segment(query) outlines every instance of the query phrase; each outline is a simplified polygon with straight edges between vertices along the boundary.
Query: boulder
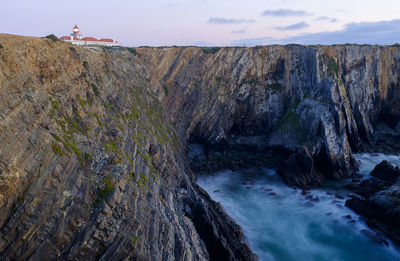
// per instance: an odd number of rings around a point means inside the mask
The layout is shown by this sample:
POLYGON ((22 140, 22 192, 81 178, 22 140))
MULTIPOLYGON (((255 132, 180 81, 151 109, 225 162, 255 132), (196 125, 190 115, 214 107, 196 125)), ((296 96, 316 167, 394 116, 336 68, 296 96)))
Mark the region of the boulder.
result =
POLYGON ((400 206, 398 202, 400 202, 400 187, 395 185, 394 186, 376 193, 368 199, 352 198, 346 201, 345 205, 357 213, 366 217, 367 219, 367 224, 374 229, 383 232, 387 236, 392 239, 394 243, 400 245, 400 230, 398 224, 400 224, 400 206))
POLYGON ((360 183, 352 183, 346 186, 349 189, 353 191, 359 195, 363 197, 368 198, 374 195, 378 192, 388 188, 390 186, 390 182, 389 182, 376 178, 372 177, 374 178, 367 179, 363 181, 360 183))
POLYGON ((375 167, 371 173, 371 176, 377 177, 378 178, 393 183, 391 184, 395 183, 400 175, 400 171, 399 167, 395 167, 390 163, 389 162, 384 160, 375 167))

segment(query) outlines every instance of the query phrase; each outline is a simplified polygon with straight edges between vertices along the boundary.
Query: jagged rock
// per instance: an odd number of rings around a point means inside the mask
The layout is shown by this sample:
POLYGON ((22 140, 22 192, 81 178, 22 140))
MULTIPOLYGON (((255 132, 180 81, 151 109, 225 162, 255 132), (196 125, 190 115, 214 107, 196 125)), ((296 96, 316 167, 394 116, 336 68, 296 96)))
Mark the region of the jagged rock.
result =
POLYGON ((371 178, 365 180, 360 183, 352 183, 348 185, 347 184, 347 188, 362 196, 366 198, 368 198, 374 195, 378 192, 388 188, 390 185, 390 183, 386 181, 375 178, 371 178))
POLYGON ((377 165, 375 167, 371 173, 371 176, 373 176, 383 180, 386 181, 390 182, 392 185, 397 180, 400 175, 400 171, 399 167, 395 167, 390 163, 389 162, 384 160, 385 161, 383 161, 377 165))
POLYGON ((385 239, 379 236, 375 233, 369 230, 362 229, 361 232, 376 243, 379 244, 388 246, 389 244, 385 239))
POLYGON ((372 224, 372 228, 377 228, 383 232, 397 244, 400 244, 399 238, 400 232, 398 225, 400 221, 400 205, 398 204, 400 200, 400 189, 398 185, 395 185, 386 190, 383 190, 373 195, 368 199, 361 199, 353 198, 346 201, 345 205, 355 211, 355 212, 368 218, 367 224, 372 224))
MULTIPOLYGON (((392 130, 398 131, 400 108, 398 93, 400 54, 399 47, 342 45, 338 46, 271 46, 251 48, 223 48, 214 54, 208 54, 196 47, 174 48, 136 48, 138 55, 134 55, 124 48, 79 47, 63 42, 52 42, 45 39, 0 35, 0 98, 0 259, 43 258, 77 260, 185 260, 255 260, 256 256, 251 251, 240 228, 195 184, 195 178, 187 163, 189 143, 199 143, 205 149, 195 155, 204 169, 235 168, 268 165, 277 168, 288 184, 304 187, 317 186, 325 180, 352 176, 356 167, 351 149, 398 149, 400 141, 392 130)), ((375 199, 377 205, 387 208, 382 201, 394 202, 389 194, 378 194, 375 199)), ((389 219, 397 220, 397 213, 389 219)))

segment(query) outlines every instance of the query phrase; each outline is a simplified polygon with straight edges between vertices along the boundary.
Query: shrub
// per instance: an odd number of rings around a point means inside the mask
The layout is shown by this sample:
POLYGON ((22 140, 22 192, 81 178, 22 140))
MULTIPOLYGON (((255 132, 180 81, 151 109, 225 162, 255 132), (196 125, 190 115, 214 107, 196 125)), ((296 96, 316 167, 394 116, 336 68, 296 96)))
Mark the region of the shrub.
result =
POLYGON ((54 42, 55 42, 59 41, 58 37, 53 34, 51 34, 44 37, 45 38, 52 40, 54 42))
POLYGON ((128 51, 134 55, 137 56, 138 54, 137 50, 134 48, 127 48, 128 51))
POLYGON ((95 96, 99 96, 100 93, 99 92, 97 85, 93 83, 91 83, 91 85, 93 92, 95 95, 95 96))
POLYGON ((108 198, 114 191, 115 185, 111 180, 111 178, 104 178, 103 181, 104 182, 104 186, 97 189, 97 195, 96 204, 98 205, 104 200, 108 199, 108 198))
POLYGON ((268 87, 273 90, 276 91, 280 90, 282 86, 280 83, 272 83, 274 84, 269 84, 268 87))
POLYGON ((56 143, 52 143, 52 149, 55 154, 58 155, 62 156, 63 154, 63 152, 60 146, 56 143))
POLYGON ((0 42, 0 49, 4 48, 3 47, 3 46, 0 42))
POLYGON ((205 47, 200 49, 204 52, 202 53, 209 54, 214 54, 218 52, 221 48, 219 47, 205 47))
POLYGON ((89 66, 87 61, 83 61, 83 63, 82 64, 85 69, 88 69, 89 66))
POLYGON ((338 76, 339 67, 335 60, 331 57, 328 56, 328 72, 335 73, 338 78, 338 76))

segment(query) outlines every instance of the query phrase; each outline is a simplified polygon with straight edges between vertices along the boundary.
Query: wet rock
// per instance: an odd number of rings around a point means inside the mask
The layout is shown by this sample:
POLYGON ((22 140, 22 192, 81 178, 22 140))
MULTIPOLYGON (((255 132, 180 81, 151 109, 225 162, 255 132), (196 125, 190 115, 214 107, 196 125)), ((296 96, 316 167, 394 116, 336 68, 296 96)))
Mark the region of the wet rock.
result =
POLYGON ((242 183, 245 185, 250 186, 255 184, 256 183, 252 180, 247 180, 242 183))
POLYGON ((320 200, 317 196, 313 198, 312 199, 311 201, 315 202, 319 202, 320 200))
POLYGON ((394 188, 390 191, 383 191, 379 192, 374 196, 369 199, 350 199, 346 201, 346 206, 350 208, 359 214, 364 216, 366 218, 367 224, 382 231, 387 236, 393 240, 396 244, 400 244, 400 230, 398 227, 400 220, 400 209, 398 203, 400 199, 400 195, 396 195, 396 188, 394 188))
POLYGON ((353 178, 352 177, 352 182, 357 183, 361 181, 362 177, 363 176, 359 174, 355 174, 353 178))
POLYGON ((356 213, 364 215, 368 215, 367 216, 371 214, 371 212, 368 206, 366 201, 361 199, 349 199, 345 202, 345 206, 355 211, 356 213))
POLYGON ((371 173, 371 176, 373 176, 383 180, 386 181, 390 182, 392 185, 397 180, 400 175, 400 171, 399 167, 395 167, 390 163, 389 162, 384 160, 376 166, 375 167, 371 173))
POLYGON ((362 233, 376 243, 382 245, 389 246, 389 243, 383 238, 379 236, 375 233, 369 230, 363 229, 362 228, 361 233, 362 233))
POLYGON ((339 199, 343 199, 345 198, 341 195, 337 194, 335 194, 335 198, 339 199))
POLYGON ((390 183, 386 181, 379 179, 372 177, 374 178, 367 179, 358 184, 353 184, 347 185, 347 188, 353 191, 359 195, 368 198, 374 195, 378 192, 388 188, 390 185, 390 183))

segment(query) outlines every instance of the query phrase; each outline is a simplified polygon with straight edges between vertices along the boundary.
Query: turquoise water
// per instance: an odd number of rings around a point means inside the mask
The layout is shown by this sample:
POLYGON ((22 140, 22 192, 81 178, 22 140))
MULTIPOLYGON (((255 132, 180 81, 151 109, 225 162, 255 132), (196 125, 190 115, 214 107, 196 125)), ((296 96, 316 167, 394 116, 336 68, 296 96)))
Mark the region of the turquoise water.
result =
MULTIPOLYGON (((327 260, 331 261, 338 260, 400 260, 400 253, 394 247, 379 245, 361 233, 362 229, 369 230, 361 218, 352 211, 343 206, 348 196, 349 192, 340 188, 340 183, 334 183, 319 189, 310 191, 306 194, 301 190, 288 187, 272 169, 259 168, 239 172, 227 171, 218 172, 213 175, 198 177, 198 184, 207 191, 214 200, 221 203, 227 213, 241 226, 249 241, 251 247, 261 260, 327 260)), ((377 157, 372 155, 370 160, 368 154, 359 154, 355 157, 362 165, 360 169, 366 174, 381 160, 375 163, 377 157)), ((393 158, 400 163, 400 157, 393 158)), ((381 159, 386 155, 380 155, 381 159)))

